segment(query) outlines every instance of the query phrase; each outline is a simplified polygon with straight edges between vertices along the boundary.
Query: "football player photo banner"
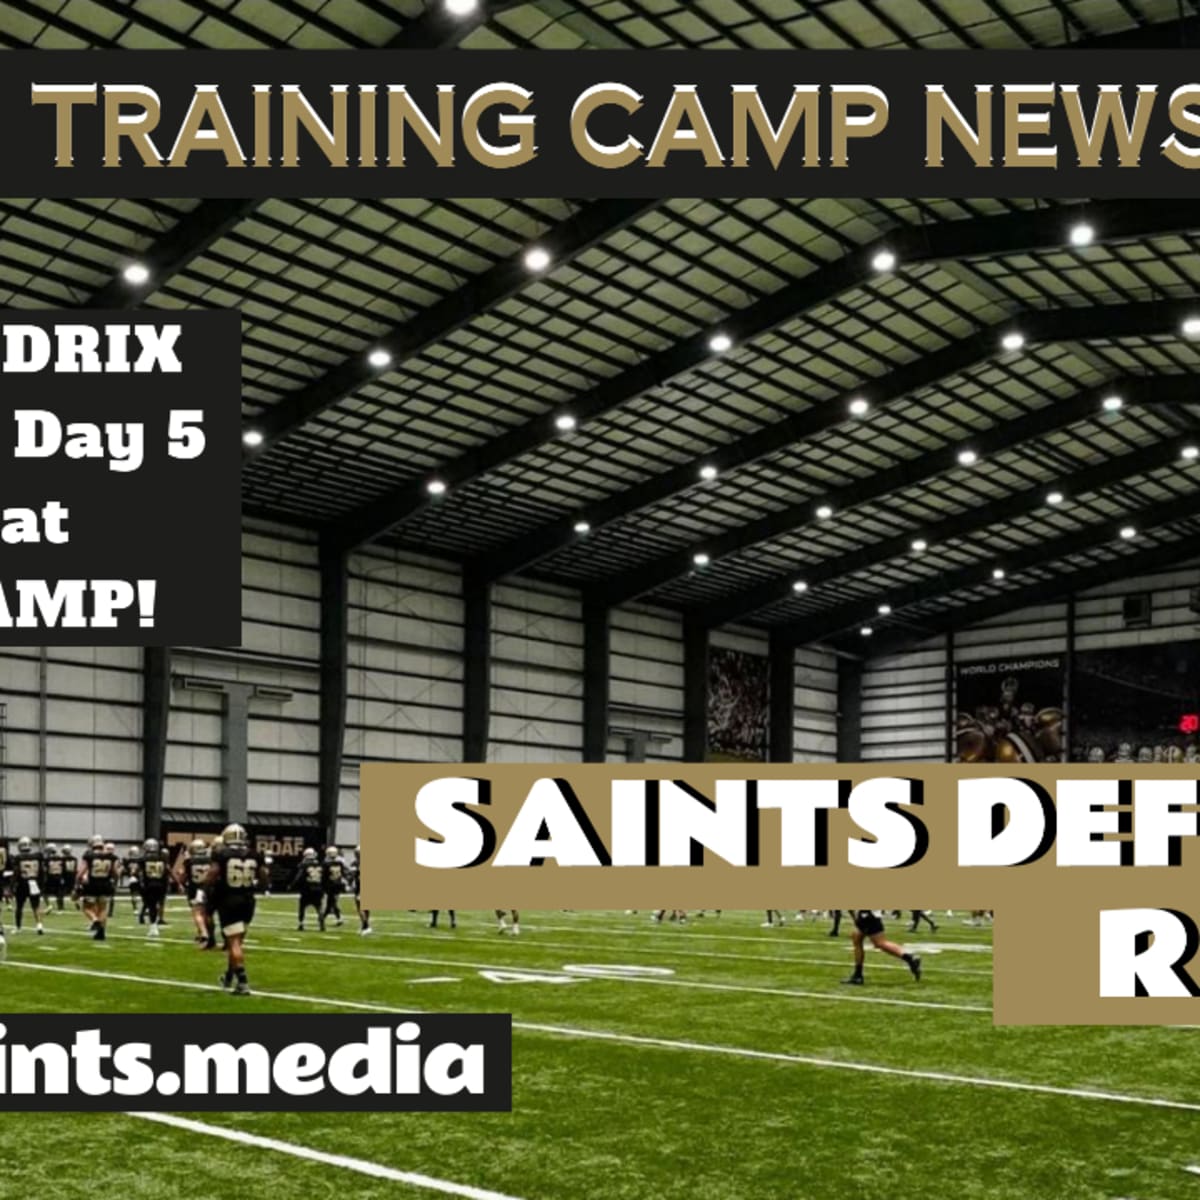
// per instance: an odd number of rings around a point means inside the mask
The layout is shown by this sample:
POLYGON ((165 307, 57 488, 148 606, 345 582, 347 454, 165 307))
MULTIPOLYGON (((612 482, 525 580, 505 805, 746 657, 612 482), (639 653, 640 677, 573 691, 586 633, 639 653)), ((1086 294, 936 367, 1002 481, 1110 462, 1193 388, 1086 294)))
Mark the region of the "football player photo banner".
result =
POLYGON ((955 758, 961 763, 1030 763, 1063 761, 1065 742, 1065 661, 1061 655, 1051 655, 1016 659, 994 659, 958 664, 956 674, 955 758))
POLYGON ((767 657, 735 650, 711 647, 708 658, 707 730, 707 756, 710 761, 744 761, 763 762, 767 760, 769 697, 769 670, 767 657))
POLYGON ((1100 763, 1197 763, 1200 756, 1200 640, 1076 652, 1073 680, 1072 761, 1100 763))

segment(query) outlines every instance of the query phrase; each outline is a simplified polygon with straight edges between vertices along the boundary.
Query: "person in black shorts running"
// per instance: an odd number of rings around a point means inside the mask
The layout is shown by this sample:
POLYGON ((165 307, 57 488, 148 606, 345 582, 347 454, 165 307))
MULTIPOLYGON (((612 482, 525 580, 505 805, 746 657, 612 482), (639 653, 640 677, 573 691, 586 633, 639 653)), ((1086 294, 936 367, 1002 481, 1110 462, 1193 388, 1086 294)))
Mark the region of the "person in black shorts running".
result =
POLYGON ((864 943, 868 938, 877 949, 900 959, 907 964, 915 980, 921 980, 922 965, 920 956, 908 952, 901 946, 887 939, 884 924, 879 910, 852 910, 854 926, 852 941, 854 953, 854 967, 852 975, 843 982, 852 985, 864 985, 863 971, 865 954, 864 943))

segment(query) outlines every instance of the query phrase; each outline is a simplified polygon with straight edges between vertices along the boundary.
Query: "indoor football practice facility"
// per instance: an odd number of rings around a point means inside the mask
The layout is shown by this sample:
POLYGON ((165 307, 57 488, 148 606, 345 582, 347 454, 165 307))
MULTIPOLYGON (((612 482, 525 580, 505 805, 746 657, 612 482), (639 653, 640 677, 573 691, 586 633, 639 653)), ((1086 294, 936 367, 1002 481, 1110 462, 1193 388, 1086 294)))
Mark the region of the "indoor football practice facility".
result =
MULTIPOLYGON (((0 200, 0 308, 238 309, 242 320, 243 585, 241 645, 111 649, 0 647, 0 845, 8 850, 0 1011, 512 1012, 515 1104, 504 1116, 209 1114, 199 1126, 127 1115, 40 1118, 31 1137, 1 1138, 5 1180, 49 1181, 87 1161, 126 1200, 158 1199, 182 1178, 211 1196, 406 1197, 438 1193, 485 1200, 792 1199, 1183 1200, 1200 1195, 1194 1029, 992 1029, 990 913, 909 910, 880 917, 911 963, 868 950, 863 986, 849 987, 854 910, 738 912, 631 912, 615 893, 606 912, 356 912, 359 766, 363 762, 1196 762, 1200 757, 1200 204, 1185 200, 791 199, 0 200), (246 996, 194 920, 181 867, 231 825, 243 828, 267 869, 245 939, 246 996), (78 861, 97 838, 125 864, 106 913, 77 911, 76 876, 22 893, 21 856, 78 861), (314 913, 296 909, 308 850, 345 873, 314 913), (165 902, 148 913, 135 860, 168 861, 165 902)), ((4 48, 849 49, 1162 49, 1200 46, 1200 4, 1158 0, 0 0, 4 48)))

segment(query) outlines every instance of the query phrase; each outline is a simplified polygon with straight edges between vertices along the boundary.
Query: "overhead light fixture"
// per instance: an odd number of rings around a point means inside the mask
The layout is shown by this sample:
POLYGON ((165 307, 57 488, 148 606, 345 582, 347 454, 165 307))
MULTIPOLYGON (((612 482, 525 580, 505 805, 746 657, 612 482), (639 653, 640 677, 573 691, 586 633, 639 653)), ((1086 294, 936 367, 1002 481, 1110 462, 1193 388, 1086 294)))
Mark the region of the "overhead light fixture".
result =
POLYGON ((390 365, 392 361, 392 354, 384 348, 380 347, 370 351, 367 359, 368 363, 372 368, 381 369, 390 365))
POLYGON ((873 257, 871 261, 872 268, 877 272, 883 273, 892 271, 897 266, 897 258, 894 252, 885 248, 878 251, 873 257))
POLYGON ((568 432, 574 430, 577 426, 577 421, 575 417, 568 413, 564 413, 557 416, 554 423, 556 428, 561 432, 568 432))
POLYGON ((732 349, 733 343, 732 337, 723 332, 719 332, 712 335, 709 340, 709 349, 715 353, 722 354, 727 352, 732 349))
POLYGON ((711 561, 710 557, 707 553, 699 552, 693 555, 693 564, 698 567, 706 567, 711 561))
POLYGON ((880 616, 889 616, 892 612, 892 607, 888 604, 884 603, 879 605, 877 611, 880 616))
POLYGON ((833 515, 833 509, 829 504, 824 504, 817 507, 816 512, 817 518, 821 520, 829 520, 833 515))
POLYGON ((809 586, 807 582, 803 580, 795 580, 792 585, 792 590, 797 594, 802 594, 806 592, 809 586))
POLYGON ((1079 222, 1072 226, 1069 232, 1069 239, 1072 246, 1083 247, 1090 245, 1095 239, 1095 228, 1087 222, 1079 222))
POLYGON ((1003 336, 1001 343, 1002 347, 1005 351, 1012 352, 1020 350, 1025 345, 1025 338, 1019 331, 1011 331, 1003 336))
POLYGON ((462 17, 468 16, 475 12, 478 7, 478 0, 445 0, 445 9, 451 16, 462 17))
POLYGON ((127 265, 122 272, 122 277, 125 282, 133 286, 142 286, 150 280, 150 270, 144 263, 135 262, 127 265))
POLYGON ((915 552, 919 553, 923 552, 928 548, 928 544, 926 540, 921 538, 917 538, 912 541, 911 545, 911 549, 915 552))
POLYGON ((957 458, 958 463, 963 466, 970 466, 975 464, 978 460, 978 453, 973 449, 969 448, 965 448, 958 453, 957 458))
POLYGON ((584 535, 590 532, 591 527, 589 522, 585 520, 579 520, 574 525, 574 532, 579 535, 584 535))
POLYGON ((254 448, 262 445, 264 441, 264 436, 262 432, 256 429, 248 429, 243 432, 242 439, 245 446, 254 448))
POLYGON ((437 497, 444 495, 447 490, 447 485, 445 481, 435 478, 426 482, 426 491, 430 496, 437 497))
POLYGON ((1047 505, 1056 506, 1063 504, 1065 498, 1063 492, 1055 490, 1048 493, 1046 499, 1047 505))
POLYGON ((1200 446, 1193 444, 1188 444, 1182 448, 1181 455, 1184 460, 1193 461, 1200 457, 1200 446))
POLYGON ((868 625, 864 625, 860 630, 861 637, 871 637, 874 631, 872 627, 868 625))
POLYGON ((1200 316, 1191 316, 1182 321, 1181 330, 1184 336, 1188 338, 1200 338, 1200 316))
POLYGON ((1112 394, 1105 397, 1102 402, 1103 409, 1107 412, 1117 412, 1123 407, 1124 403, 1122 396, 1112 394))
POLYGON ((997 581, 1003 580, 1006 576, 1006 571, 1000 567, 995 567, 992 572, 992 578, 997 581))
POLYGON ((710 482, 716 479, 719 473, 718 469, 714 464, 705 463, 699 469, 698 475, 703 481, 710 482))
POLYGON ((542 246, 533 246, 526 251, 523 260, 525 268, 532 273, 539 273, 544 271, 551 265, 552 259, 551 254, 542 246))
POLYGON ((866 415, 870 409, 870 404, 865 398, 859 397, 855 397, 848 403, 848 410, 851 415, 858 417, 866 415))
POLYGON ((1131 525, 1126 525, 1120 529, 1120 537, 1124 540, 1133 540, 1137 535, 1137 528, 1131 525))

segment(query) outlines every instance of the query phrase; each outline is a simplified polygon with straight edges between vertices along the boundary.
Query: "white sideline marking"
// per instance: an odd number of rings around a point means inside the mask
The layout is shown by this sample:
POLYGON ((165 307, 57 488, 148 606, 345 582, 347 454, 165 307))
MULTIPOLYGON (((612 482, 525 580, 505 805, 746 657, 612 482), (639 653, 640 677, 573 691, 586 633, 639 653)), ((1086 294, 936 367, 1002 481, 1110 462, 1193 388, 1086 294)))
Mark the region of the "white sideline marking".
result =
MULTIPOLYGON (((810 1000, 911 1008, 991 1015, 990 1006, 958 1004, 866 995, 857 992, 839 993, 639 976, 610 976, 611 981, 626 983, 810 1000)), ((584 977, 563 976, 553 968, 541 968, 400 955, 362 953, 271 945, 254 942, 253 953, 272 953, 378 962, 393 965, 419 965, 445 968, 450 966, 477 971, 492 982, 582 982, 584 977), (512 976, 505 979, 491 978, 495 976, 512 976)), ((170 936, 160 943, 192 948, 192 942, 170 936)), ((109 934, 109 940, 142 941, 135 935, 109 934)), ((89 937, 85 932, 74 936, 89 937)))
POLYGON ((128 1116, 252 1147, 271 1151, 385 1180, 406 1184, 412 1187, 460 1197, 464 1200, 518 1200, 505 1194, 439 1179, 418 1173, 404 1171, 352 1157, 329 1153, 296 1144, 160 1112, 128 1112, 128 1116))
MULTIPOLYGON (((891 1067, 875 1064, 615 1032, 513 1020, 513 1029, 555 1036, 709 1054, 951 1084, 969 1087, 1004 1090, 1189 1112, 1200 1112, 1200 1104, 1159 1098, 934 1071, 891 1067)), ((216 993, 216 986, 190 981, 163 979, 39 963, 8 961, 4 969, 25 969, 216 993)), ((420 1010, 349 1000, 255 990, 253 998, 297 1002, 315 1006, 371 1012, 421 1014, 420 1010)))
POLYGON ((459 981, 457 977, 448 977, 443 976, 439 977, 431 977, 409 980, 408 983, 413 984, 428 984, 453 983, 459 981))

